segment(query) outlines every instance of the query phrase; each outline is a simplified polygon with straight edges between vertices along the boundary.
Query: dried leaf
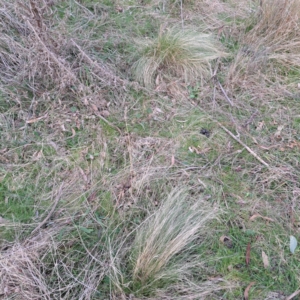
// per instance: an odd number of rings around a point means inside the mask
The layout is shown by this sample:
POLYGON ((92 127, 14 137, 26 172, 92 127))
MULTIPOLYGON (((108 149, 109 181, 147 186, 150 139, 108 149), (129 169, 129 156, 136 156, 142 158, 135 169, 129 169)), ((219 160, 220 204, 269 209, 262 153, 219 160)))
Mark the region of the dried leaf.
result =
POLYGON ((71 138, 75 137, 76 133, 74 129, 72 128, 71 127, 72 133, 72 134, 71 138))
POLYGON ((257 218, 259 217, 265 220, 273 222, 275 221, 271 218, 262 216, 263 215, 257 214, 253 214, 255 215, 251 216, 249 220, 252 221, 253 221, 257 218))
POLYGON ((155 83, 157 87, 160 83, 160 77, 158 74, 155 80, 155 83))
POLYGON ((244 300, 248 300, 249 298, 249 291, 251 287, 255 284, 255 282, 251 282, 247 287, 245 290, 244 295, 244 300))
POLYGON ((98 108, 95 104, 91 103, 91 105, 92 109, 96 112, 98 112, 98 108))
POLYGON ((105 110, 104 110, 100 112, 101 116, 106 117, 110 116, 110 115, 109 111, 105 110))
POLYGON ((277 130, 274 135, 275 139, 279 140, 283 140, 282 139, 281 133, 284 127, 285 126, 281 125, 279 126, 278 126, 277 130))
POLYGON ((263 128, 265 124, 265 122, 263 121, 261 122, 259 122, 257 127, 256 130, 257 131, 261 131, 263 128))
POLYGON ((84 172, 81 167, 78 167, 80 173, 81 173, 82 177, 86 183, 87 181, 88 183, 88 179, 85 173, 84 172))
POLYGON ((87 201, 90 203, 94 202, 96 200, 97 196, 97 191, 92 192, 87 198, 87 201))
POLYGON ((171 157, 171 166, 174 166, 175 162, 175 158, 173 154, 171 157))
POLYGON ((42 119, 43 119, 47 117, 47 113, 46 115, 36 118, 31 119, 26 121, 27 124, 31 124, 37 122, 42 119))
POLYGON ((250 263, 251 249, 251 243, 249 242, 247 246, 246 255, 246 259, 245 257, 246 263, 246 264, 248 267, 250 263))
POLYGON ((218 275, 214 277, 208 277, 208 280, 213 281, 223 281, 223 278, 220 276, 218 275))
POLYGON ((258 140, 257 142, 256 138, 252 137, 253 142, 257 145, 258 145, 258 140))
POLYGON ((268 150, 267 151, 273 148, 275 148, 279 146, 277 145, 273 145, 268 147, 261 145, 259 145, 260 148, 264 150, 268 150))
POLYGON ((153 109, 154 113, 163 113, 163 112, 160 108, 156 107, 153 109))
POLYGON ((262 258, 265 270, 266 269, 270 268, 269 267, 269 261, 268 257, 264 251, 262 251, 262 258))

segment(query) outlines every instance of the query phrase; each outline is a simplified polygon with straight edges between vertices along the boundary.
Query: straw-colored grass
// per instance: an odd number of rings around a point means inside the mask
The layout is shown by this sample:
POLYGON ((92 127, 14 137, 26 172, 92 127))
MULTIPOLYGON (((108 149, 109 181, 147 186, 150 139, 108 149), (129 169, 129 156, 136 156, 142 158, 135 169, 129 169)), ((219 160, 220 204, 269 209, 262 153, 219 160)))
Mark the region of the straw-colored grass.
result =
MULTIPOLYGON (((193 241, 200 239, 205 235, 208 222, 217 217, 217 211, 207 205, 200 199, 194 203, 190 203, 188 198, 181 190, 174 190, 167 198, 160 208, 151 216, 146 221, 138 230, 133 247, 133 253, 132 260, 134 265, 133 270, 132 279, 134 283, 140 282, 143 287, 148 286, 154 283, 158 280, 167 276, 175 276, 181 277, 180 270, 182 270, 182 262, 181 255, 189 251, 193 241)), ((198 265, 198 262, 193 263, 198 265)))
POLYGON ((300 65, 299 53, 300 47, 300 36, 299 32, 300 24, 300 1, 296 0, 286 1, 277 0, 273 1, 269 0, 264 0, 261 4, 252 22, 248 27, 250 30, 240 37, 241 48, 237 54, 235 59, 228 72, 231 84, 235 86, 251 86, 254 80, 258 80, 260 83, 265 82, 269 85, 270 81, 282 82, 288 79, 286 76, 291 68, 297 69, 300 65))
POLYGON ((222 280, 216 284, 208 280, 196 281, 192 280, 195 275, 207 272, 206 262, 210 259, 195 252, 207 240, 210 223, 218 218, 220 211, 207 203, 204 199, 188 196, 187 190, 179 187, 170 192, 159 208, 132 231, 125 236, 117 236, 115 229, 107 240, 110 257, 109 269, 112 293, 111 299, 125 299, 128 293, 137 299, 200 299, 204 299, 208 296, 212 296, 234 287, 235 284, 222 280))
POLYGON ((199 32, 189 29, 180 29, 175 27, 160 32, 156 38, 138 41, 140 48, 140 56, 133 67, 136 79, 144 84, 148 88, 153 87, 155 83, 158 84, 163 79, 170 77, 174 77, 181 78, 186 83, 194 83, 197 79, 206 77, 210 71, 210 62, 225 55, 216 39, 211 35, 199 32))
POLYGON ((233 0, 171 1, 154 0, 140 1, 88 0, 84 1, 38 0, 0 0, 0 299, 92 299, 141 300, 242 299, 248 293, 250 299, 291 299, 299 288, 299 249, 292 255, 289 250, 289 235, 299 236, 299 147, 300 118, 299 95, 299 18, 300 0, 233 0), (245 261, 250 244, 250 263, 245 261), (263 258, 262 252, 268 257, 269 266, 263 258))

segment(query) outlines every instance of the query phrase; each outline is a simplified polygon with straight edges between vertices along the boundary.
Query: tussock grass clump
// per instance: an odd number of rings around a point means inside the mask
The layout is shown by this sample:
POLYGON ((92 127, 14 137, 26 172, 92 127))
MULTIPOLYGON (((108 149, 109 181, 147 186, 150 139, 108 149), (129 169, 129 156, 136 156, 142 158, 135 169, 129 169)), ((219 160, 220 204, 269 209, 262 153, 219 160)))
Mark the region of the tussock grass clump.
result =
POLYGON ((211 35, 197 32, 189 29, 182 30, 174 27, 159 33, 157 37, 151 40, 147 39, 139 42, 140 46, 140 57, 133 67, 136 79, 141 82, 147 87, 152 87, 155 82, 159 81, 159 76, 164 78, 173 77, 182 78, 186 83, 193 82, 198 78, 204 77, 209 73, 211 61, 225 55, 217 42, 211 35))
MULTIPOLYGON (((174 290, 178 291, 178 295, 182 293, 184 294, 177 299, 183 299, 187 297, 187 293, 193 300, 193 295, 197 289, 198 297, 208 293, 212 293, 212 289, 204 288, 207 282, 199 283, 193 283, 192 277, 205 267, 200 255, 195 254, 195 250, 204 240, 208 233, 208 226, 209 222, 216 218, 219 213, 202 200, 187 199, 186 193, 179 189, 174 190, 176 191, 171 192, 161 207, 157 210, 149 217, 137 228, 135 238, 132 243, 127 249, 124 257, 128 257, 128 266, 124 269, 131 270, 127 275, 121 272, 124 259, 121 263, 120 256, 121 250, 117 251, 119 257, 112 258, 112 266, 111 279, 115 286, 119 291, 123 295, 127 293, 129 288, 130 292, 136 296, 141 297, 151 297, 160 294, 160 297, 165 297, 175 292, 174 290), (193 284, 194 290, 190 289, 193 284)), ((125 248, 123 242, 119 249, 125 248)), ((215 286, 216 290, 221 286, 215 286)))
POLYGON ((159 210, 147 220, 138 232, 134 247, 137 253, 133 274, 133 280, 139 280, 144 283, 151 278, 156 277, 163 271, 165 267, 172 258, 183 250, 193 241, 205 232, 205 226, 208 221, 216 217, 216 212, 212 209, 207 207, 201 208, 199 204, 203 205, 201 201, 190 206, 188 201, 182 191, 175 191, 169 195, 165 202, 159 210))

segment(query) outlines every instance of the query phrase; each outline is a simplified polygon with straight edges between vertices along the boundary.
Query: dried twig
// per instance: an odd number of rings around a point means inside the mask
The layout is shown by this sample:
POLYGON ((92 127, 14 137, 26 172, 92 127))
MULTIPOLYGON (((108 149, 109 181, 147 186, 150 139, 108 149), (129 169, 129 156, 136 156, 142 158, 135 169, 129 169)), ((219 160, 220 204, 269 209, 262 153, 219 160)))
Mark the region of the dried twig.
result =
POLYGON ((243 142, 238 138, 229 130, 221 124, 218 122, 217 122, 220 127, 236 141, 240 144, 252 155, 259 161, 268 168, 270 168, 269 164, 266 162, 260 157, 250 148, 243 142))
POLYGON ((122 132, 119 127, 118 127, 110 122, 100 114, 95 115, 98 117, 108 125, 113 128, 116 129, 122 136, 122 132))
POLYGON ((286 300, 291 300, 292 299, 300 293, 300 290, 298 290, 296 291, 285 299, 286 300))
POLYGON ((223 87, 219 81, 217 81, 217 82, 223 93, 226 99, 230 104, 232 106, 234 106, 233 102, 231 100, 228 96, 223 87))

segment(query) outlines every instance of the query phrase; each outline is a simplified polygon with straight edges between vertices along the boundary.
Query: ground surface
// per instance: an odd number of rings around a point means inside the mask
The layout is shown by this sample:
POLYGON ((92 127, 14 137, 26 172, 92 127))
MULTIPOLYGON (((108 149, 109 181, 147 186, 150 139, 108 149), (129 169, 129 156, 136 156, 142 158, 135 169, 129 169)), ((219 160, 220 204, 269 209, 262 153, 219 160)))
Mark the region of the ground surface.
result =
POLYGON ((0 299, 297 299, 300 279, 299 271, 300 257, 298 248, 293 255, 290 250, 290 235, 299 238, 300 212, 299 156, 300 144, 300 15, 300 1, 201 0, 77 0, 62 1, 56 0, 1 0, 0 76, 0 299))

